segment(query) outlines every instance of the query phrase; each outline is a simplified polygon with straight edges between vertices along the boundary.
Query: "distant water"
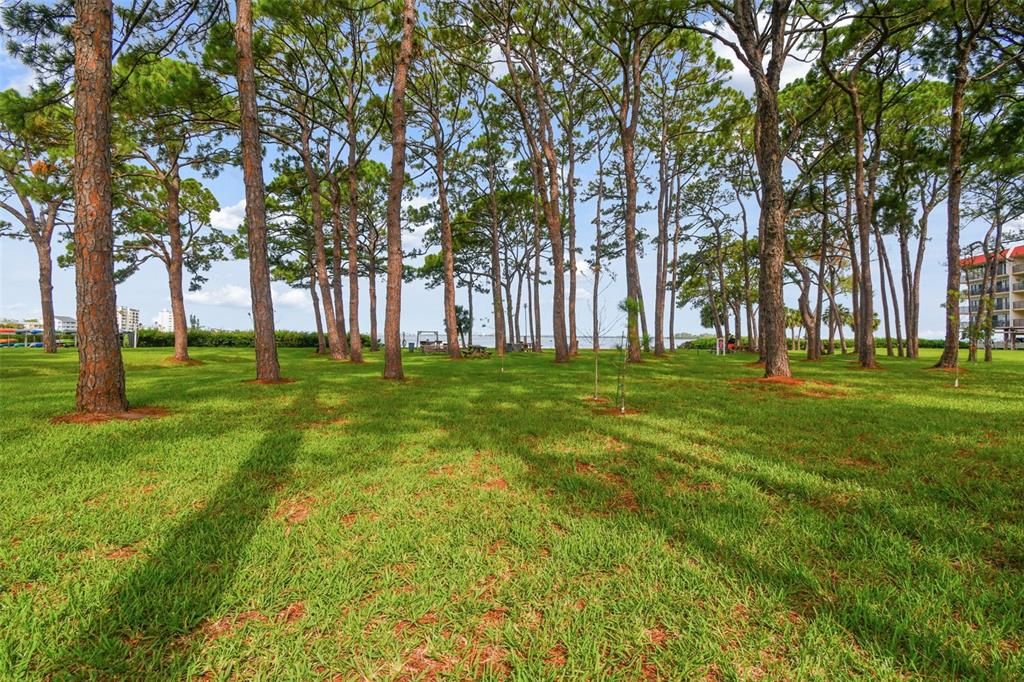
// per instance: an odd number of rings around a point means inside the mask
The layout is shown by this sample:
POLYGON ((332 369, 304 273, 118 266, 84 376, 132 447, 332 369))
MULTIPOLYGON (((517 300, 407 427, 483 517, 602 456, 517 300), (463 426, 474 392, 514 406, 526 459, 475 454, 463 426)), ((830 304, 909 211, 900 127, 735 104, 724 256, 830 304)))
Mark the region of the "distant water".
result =
MULTIPOLYGON (((623 335, 609 335, 599 337, 601 348, 610 349, 626 343, 623 335)), ((493 347, 495 342, 493 334, 473 334, 472 344, 487 347, 493 347)), ((592 336, 577 335, 580 349, 592 348, 592 336)), ((554 337, 549 335, 541 335, 541 346, 545 349, 554 349, 554 337)), ((416 334, 405 333, 406 343, 415 341, 416 334)), ((439 338, 444 341, 444 333, 439 331, 439 338)), ((524 337, 524 341, 528 344, 530 339, 524 337)), ((667 337, 664 344, 669 345, 667 337)), ((682 343, 677 339, 677 345, 682 343)))

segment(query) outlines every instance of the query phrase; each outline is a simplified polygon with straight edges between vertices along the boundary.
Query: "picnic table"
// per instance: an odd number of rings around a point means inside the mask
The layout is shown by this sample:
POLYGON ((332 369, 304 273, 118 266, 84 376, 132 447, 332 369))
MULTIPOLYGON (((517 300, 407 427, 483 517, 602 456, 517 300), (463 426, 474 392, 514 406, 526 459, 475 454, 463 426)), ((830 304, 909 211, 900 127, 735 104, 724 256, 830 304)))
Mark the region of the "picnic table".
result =
POLYGON ((476 345, 463 347, 461 350, 463 358, 477 358, 490 357, 492 353, 490 350, 482 346, 476 345))

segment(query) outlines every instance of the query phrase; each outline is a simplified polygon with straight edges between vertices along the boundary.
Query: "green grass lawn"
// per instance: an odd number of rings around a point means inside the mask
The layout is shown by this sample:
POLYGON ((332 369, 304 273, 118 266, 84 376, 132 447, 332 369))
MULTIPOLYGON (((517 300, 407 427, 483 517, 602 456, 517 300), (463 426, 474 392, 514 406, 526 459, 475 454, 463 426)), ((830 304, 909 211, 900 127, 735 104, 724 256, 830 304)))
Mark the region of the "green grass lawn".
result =
MULTIPOLYGON (((383 382, 379 355, 360 366, 333 363, 303 350, 281 350, 285 385, 254 385, 251 349, 195 349, 201 367, 164 367, 167 348, 126 351, 129 398, 134 405, 167 407, 166 418, 88 425, 49 423, 73 408, 76 355, 9 348, 0 352, 0 679, 575 679, 1022 679, 1024 673, 1024 352, 996 354, 996 363, 970 367, 955 391, 951 374, 927 370, 935 352, 916 362, 881 358, 884 370, 864 372, 840 356, 812 364, 793 359, 801 387, 736 381, 760 375, 745 356, 722 358, 690 351, 628 368, 628 416, 607 415, 585 399, 592 390, 592 355, 559 367, 547 356, 524 355, 473 361, 406 355, 407 382, 383 382)), ((602 357, 604 395, 614 394, 616 353, 602 357)))

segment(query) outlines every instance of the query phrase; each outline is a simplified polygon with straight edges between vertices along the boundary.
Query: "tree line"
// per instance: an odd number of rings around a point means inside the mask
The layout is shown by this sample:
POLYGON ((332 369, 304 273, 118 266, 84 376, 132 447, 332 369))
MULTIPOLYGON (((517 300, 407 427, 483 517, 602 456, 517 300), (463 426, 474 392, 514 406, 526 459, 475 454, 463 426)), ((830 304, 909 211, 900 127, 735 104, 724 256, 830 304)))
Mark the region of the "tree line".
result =
MULTIPOLYGON (((12 52, 35 69, 40 79, 30 94, 0 93, 0 205, 15 221, 5 232, 32 240, 38 255, 46 349, 54 349, 51 272, 53 234, 65 228, 70 250, 58 260, 75 267, 80 341, 79 411, 113 412, 126 408, 113 287, 151 259, 164 264, 175 325, 175 358, 189 359, 183 282, 198 288, 211 262, 232 255, 249 259, 257 380, 279 382, 270 280, 310 289, 320 349, 337 360, 363 361, 361 314, 368 307, 371 345, 378 340, 378 278, 384 289, 384 377, 403 378, 400 324, 402 284, 415 276, 441 289, 448 351, 461 358, 457 289, 465 289, 472 319, 476 293, 493 321, 496 353, 513 341, 539 348, 542 329, 553 335, 555 362, 567 362, 579 349, 578 293, 589 287, 594 349, 603 330, 599 301, 614 263, 625 262, 627 359, 638 362, 649 338, 657 355, 674 349, 676 307, 694 304, 719 336, 746 337, 770 376, 789 376, 788 333, 802 326, 809 360, 845 344, 849 326, 860 366, 876 366, 875 327, 881 327, 888 355, 917 357, 921 277, 932 214, 946 204, 946 335, 941 367, 958 362, 963 250, 999 255, 1024 207, 1021 167, 1024 10, 1021 0, 691 1, 327 0, 146 1, 73 0, 44 3, 19 0, 2 9, 12 52), (209 224, 218 203, 204 183, 230 164, 242 166, 246 218, 238 233, 224 233, 209 224), (965 248, 959 237, 962 217, 992 226, 982 241, 965 248), (642 291, 639 263, 648 249, 654 254, 654 292, 642 291), (733 87, 734 63, 751 79, 752 95, 733 87), (552 290, 551 316, 542 320, 541 286, 552 290), (421 246, 402 245, 413 226, 424 233, 421 246), (271 147, 273 178, 263 178, 263 157, 271 147), (798 293, 797 309, 785 307, 785 286, 798 293), (431 201, 408 206, 414 190, 431 201), (368 283, 369 301, 360 301, 360 279, 368 283)), ((980 339, 993 310, 988 300, 967 327, 980 339)))

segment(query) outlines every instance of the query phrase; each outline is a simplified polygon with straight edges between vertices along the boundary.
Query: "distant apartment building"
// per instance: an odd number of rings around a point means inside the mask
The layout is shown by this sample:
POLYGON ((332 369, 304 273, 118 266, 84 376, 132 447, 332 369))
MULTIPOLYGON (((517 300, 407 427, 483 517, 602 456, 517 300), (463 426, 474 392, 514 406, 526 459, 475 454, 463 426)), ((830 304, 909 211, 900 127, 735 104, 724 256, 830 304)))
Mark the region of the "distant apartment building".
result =
POLYGON ((140 318, 140 314, 138 309, 123 307, 117 307, 118 328, 120 332, 137 332, 140 326, 139 322, 140 318))
MULTIPOLYGON (((995 340, 1007 348, 1022 347, 1018 340, 1024 333, 1024 245, 1003 250, 996 258, 996 269, 993 304, 992 327, 995 340)), ((961 292, 961 300, 965 302, 960 308, 962 327, 966 327, 976 314, 985 294, 982 283, 984 266, 986 262, 985 255, 961 260, 964 288, 961 292)))
POLYGON ((165 309, 162 309, 159 313, 155 321, 156 328, 164 332, 172 332, 174 329, 174 323, 173 312, 165 309))
POLYGON ((55 322, 55 331, 58 333, 77 333, 77 323, 76 319, 72 317, 56 315, 54 318, 55 322))

